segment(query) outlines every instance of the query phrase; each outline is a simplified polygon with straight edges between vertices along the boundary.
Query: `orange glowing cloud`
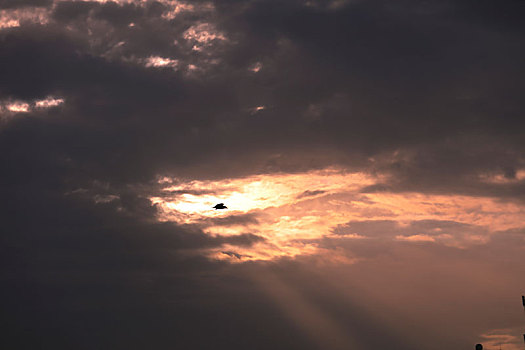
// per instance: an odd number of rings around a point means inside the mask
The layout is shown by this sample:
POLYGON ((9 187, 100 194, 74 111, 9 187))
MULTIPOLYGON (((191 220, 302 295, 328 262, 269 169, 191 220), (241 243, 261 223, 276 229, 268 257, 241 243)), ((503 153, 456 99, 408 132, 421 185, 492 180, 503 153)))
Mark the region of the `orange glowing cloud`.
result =
POLYGON ((30 101, 16 100, 12 100, 0 101, 0 119, 8 120, 14 116, 22 115, 37 110, 41 111, 47 109, 57 107, 63 104, 66 101, 62 98, 49 96, 44 99, 30 101))
POLYGON ((522 349, 520 336, 519 337, 514 334, 520 334, 520 331, 517 329, 499 329, 483 334, 482 336, 485 340, 483 345, 490 349, 493 348, 503 348, 511 350, 520 350, 522 349))
POLYGON ((193 43, 193 51, 202 51, 206 48, 212 45, 212 43, 220 41, 226 41, 227 39, 225 35, 221 32, 217 30, 213 24, 209 23, 201 23, 192 26, 185 31, 183 35, 183 38, 188 41, 193 43))
POLYGON ((158 56, 151 56, 143 60, 146 67, 152 67, 157 68, 166 67, 177 68, 179 62, 176 59, 166 58, 158 56))
POLYGON ((428 220, 452 222, 483 228, 478 232, 468 232, 461 235, 453 229, 445 231, 438 227, 431 235, 427 233, 394 234, 389 239, 410 243, 414 242, 439 243, 460 248, 470 244, 484 244, 493 232, 521 227, 525 214, 525 208, 515 203, 502 203, 490 198, 479 198, 455 195, 432 195, 416 193, 362 193, 362 188, 380 182, 380 178, 363 173, 349 173, 335 168, 296 174, 273 174, 215 181, 185 181, 163 177, 158 180, 163 189, 161 194, 150 198, 159 210, 158 220, 198 225, 208 234, 216 236, 233 236, 250 232, 265 239, 249 247, 226 246, 207 253, 214 258, 236 261, 253 260, 269 260, 279 257, 291 257, 324 253, 316 241, 324 238, 337 239, 365 239, 359 232, 345 232, 334 234, 334 228, 349 222, 361 221, 388 220, 395 222, 401 228, 414 221, 428 220), (252 215, 257 219, 250 221, 237 221, 233 219, 244 215, 252 215), (228 210, 213 210, 213 205, 223 202, 228 210), (238 255, 223 253, 232 252, 238 255))
POLYGON ((16 113, 25 113, 29 112, 30 108, 30 106, 28 103, 22 102, 16 101, 18 102, 14 102, 7 104, 6 108, 10 111, 16 113))
POLYGON ((26 23, 33 24, 37 24, 44 25, 49 22, 50 10, 43 8, 18 8, 16 9, 4 9, 0 10, 0 30, 8 28, 18 27, 26 23))
POLYGON ((64 103, 64 99, 60 98, 48 97, 47 98, 40 100, 35 101, 35 107, 38 108, 49 108, 58 106, 64 103))

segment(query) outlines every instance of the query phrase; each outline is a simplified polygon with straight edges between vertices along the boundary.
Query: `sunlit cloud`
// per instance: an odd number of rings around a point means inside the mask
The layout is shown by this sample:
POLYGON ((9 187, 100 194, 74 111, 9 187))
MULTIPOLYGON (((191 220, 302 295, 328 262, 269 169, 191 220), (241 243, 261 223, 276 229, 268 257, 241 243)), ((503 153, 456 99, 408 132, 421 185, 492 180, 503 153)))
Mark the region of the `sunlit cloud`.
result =
POLYGON ((24 101, 0 101, 0 121, 5 122, 9 121, 13 118, 26 114, 30 111, 30 104, 24 101))
POLYGON ((28 103, 24 102, 16 101, 17 102, 13 102, 6 105, 7 110, 8 110, 15 113, 26 113, 30 111, 30 106, 28 103))
POLYGON ((200 23, 202 24, 195 25, 186 30, 183 37, 187 40, 193 40, 203 44, 206 44, 212 41, 217 40, 226 40, 225 36, 220 32, 218 32, 212 24, 208 23, 200 23))
POLYGON ((400 235, 396 236, 396 239, 400 241, 417 242, 434 242, 435 240, 435 238, 431 236, 427 235, 419 234, 418 235, 404 236, 400 235))
POLYGON ((498 329, 481 335, 486 340, 483 342, 484 348, 491 349, 498 349, 519 350, 523 349, 521 343, 522 339, 515 335, 520 333, 520 329, 498 329))
POLYGON ((143 60, 146 67, 162 68, 165 67, 177 68, 179 61, 175 59, 168 58, 157 56, 151 56, 143 60))
POLYGON ((148 68, 153 68, 157 69, 166 68, 170 68, 175 71, 179 70, 181 63, 178 59, 153 55, 147 57, 141 58, 133 55, 129 57, 120 57, 125 62, 130 63, 134 65, 139 65, 148 68))
POLYGON ((116 200, 119 199, 119 196, 115 195, 98 195, 98 194, 93 197, 93 201, 96 203, 108 203, 116 200))
POLYGON ((0 14, 0 29, 8 28, 19 27, 20 26, 20 22, 19 20, 14 18, 10 18, 10 16, 6 16, 2 14, 0 14))
POLYGON ((6 283, 6 342, 29 347, 74 342, 86 323, 90 334, 80 337, 84 347, 130 347, 218 348, 281 347, 370 350, 377 349, 473 348, 478 341, 488 349, 522 349, 520 295, 525 292, 525 174, 521 92, 520 6, 514 1, 491 2, 419 1, 305 0, 276 3, 265 1, 155 0, 0 0, 1 69, 0 126, 3 213, 2 281, 6 283), (115 322, 115 309, 128 321, 115 322))
POLYGON ((64 103, 64 99, 60 98, 48 97, 45 99, 35 101, 35 107, 38 108, 49 108, 58 106, 64 103))
POLYGON ((525 208, 521 205, 509 202, 502 202, 492 198, 484 197, 475 197, 460 195, 434 195, 418 193, 403 193, 399 194, 385 193, 375 193, 366 195, 372 202, 372 207, 380 206, 382 208, 391 212, 393 217, 396 217, 399 221, 422 220, 447 220, 486 227, 492 231, 506 230, 522 226, 523 221, 519 218, 525 214, 525 208))
MULTIPOLYGON (((141 7, 146 7, 152 3, 152 1, 146 0, 55 0, 50 7, 26 6, 21 8, 7 9, 0 10, 0 29, 18 27, 27 24, 38 24, 43 25, 47 24, 52 20, 51 16, 51 12, 56 8, 58 4, 65 2, 87 2, 103 4, 116 4, 120 6, 131 4, 141 7)), ((182 13, 199 11, 200 12, 209 12, 214 10, 214 4, 207 2, 196 4, 174 0, 158 0, 157 2, 161 4, 165 7, 165 11, 161 14, 161 18, 168 20, 172 20, 182 13)), ((134 26, 135 24, 129 24, 134 26)))
MULTIPOLYGON (((217 44, 228 41, 225 33, 217 29, 210 16, 215 10, 214 4, 210 2, 193 2, 173 0, 161 0, 157 1, 143 0, 99 0, 93 1, 81 0, 75 2, 93 2, 101 5, 86 10, 85 15, 80 17, 75 21, 67 23, 64 28, 72 35, 78 35, 86 39, 91 50, 90 54, 112 61, 120 61, 144 66, 148 68, 170 68, 183 71, 186 78, 197 78, 219 64, 222 60, 218 57, 217 44), (192 14, 184 31, 173 27, 171 40, 181 52, 180 57, 174 58, 157 52, 149 54, 138 50, 134 37, 130 37, 128 32, 117 30, 117 24, 111 20, 101 19, 96 15, 101 6, 109 4, 123 8, 127 5, 132 4, 136 7, 147 9, 155 2, 161 11, 135 20, 131 17, 127 27, 135 32, 142 32, 149 28, 147 23, 170 21, 185 13, 192 14), (197 57, 187 56, 188 53, 200 52, 204 54, 197 57)), ((19 8, 0 10, 0 30, 32 24, 46 25, 59 23, 63 25, 60 19, 52 14, 67 0, 55 0, 48 7, 26 6, 19 8)))
POLYGON ((196 3, 182 2, 175 0, 164 0, 160 2, 169 8, 163 13, 161 17, 165 19, 170 20, 174 19, 182 13, 189 12, 195 12, 197 11, 202 12, 206 12, 214 10, 214 5, 211 3, 196 3))
MULTIPOLYGON (((363 193, 362 189, 381 179, 364 173, 348 173, 334 169, 295 174, 262 175, 245 178, 216 181, 184 181, 162 177, 163 194, 149 198, 159 209, 159 220, 199 225, 210 235, 231 236, 250 231, 267 239, 251 247, 228 247, 228 251, 232 251, 242 255, 242 260, 266 260, 282 256, 292 256, 322 253, 316 241, 323 238, 338 239, 360 239, 367 238, 393 240, 400 242, 416 242, 437 243, 458 248, 487 243, 496 232, 522 227, 525 208, 515 203, 502 203, 490 198, 479 198, 455 195, 432 195, 416 193, 363 193), (215 225, 208 218, 224 218, 251 213, 257 215, 257 221, 239 224, 233 222, 229 225, 215 225), (376 230, 388 230, 381 234, 368 237, 361 232, 338 228, 349 222, 364 222, 376 230), (227 204, 228 210, 213 210, 213 205, 221 202, 227 204), (376 226, 388 219, 396 226, 376 226)), ((217 251, 209 253, 214 257, 222 259, 232 257, 217 251)))
MULTIPOLYGON (((130 3, 140 4, 147 3, 147 0, 71 0, 74 2, 88 2, 107 3, 114 3, 122 5, 123 4, 132 4, 130 3)), ((71 1, 69 0, 55 0, 55 4, 57 2, 67 1, 71 1)))
POLYGON ((31 101, 15 100, 8 100, 0 101, 0 119, 4 120, 9 120, 14 117, 26 114, 31 112, 42 111, 47 109, 59 107, 61 105, 66 101, 62 98, 49 96, 44 99, 35 100, 31 101))
POLYGON ((12 28, 21 26, 25 24, 37 24, 44 25, 49 22, 50 10, 46 8, 17 8, 13 9, 4 9, 0 10, 0 29, 12 28))
POLYGON ((213 24, 209 23, 201 23, 192 26, 186 30, 183 34, 183 38, 188 41, 193 43, 192 49, 195 51, 202 51, 217 42, 228 40, 223 33, 217 30, 213 24))
POLYGON ((482 175, 481 174, 480 179, 481 181, 486 183, 499 184, 506 184, 518 182, 524 180, 525 180, 525 169, 520 169, 509 175, 500 174, 482 175))
MULTIPOLYGON (((228 201, 230 209, 238 213, 277 207, 295 202, 297 197, 304 193, 305 189, 314 187, 327 192, 349 188, 356 190, 365 185, 374 182, 365 174, 346 174, 341 171, 330 169, 328 170, 297 174, 260 175, 247 178, 231 179, 220 181, 197 181, 183 182, 179 180, 177 185, 167 187, 163 189, 168 195, 164 199, 169 198, 169 192, 179 191, 204 190, 213 191, 213 194, 201 195, 183 194, 178 201, 170 204, 173 209, 180 209, 180 212, 205 216, 216 216, 217 211, 210 213, 209 208, 214 205, 217 200, 228 201)), ((164 176, 163 181, 167 181, 164 176)))
POLYGON ((247 69, 250 71, 256 73, 260 71, 263 67, 262 63, 260 62, 256 62, 247 69))
POLYGON ((258 106, 256 106, 252 108, 249 109, 250 113, 251 114, 253 115, 258 113, 258 112, 262 111, 266 109, 266 106, 262 105, 258 106))
POLYGON ((185 12, 190 12, 194 11, 194 7, 192 4, 182 3, 176 3, 178 4, 174 4, 173 8, 171 10, 167 11, 162 14, 162 18, 168 19, 171 20, 177 17, 180 13, 185 12))

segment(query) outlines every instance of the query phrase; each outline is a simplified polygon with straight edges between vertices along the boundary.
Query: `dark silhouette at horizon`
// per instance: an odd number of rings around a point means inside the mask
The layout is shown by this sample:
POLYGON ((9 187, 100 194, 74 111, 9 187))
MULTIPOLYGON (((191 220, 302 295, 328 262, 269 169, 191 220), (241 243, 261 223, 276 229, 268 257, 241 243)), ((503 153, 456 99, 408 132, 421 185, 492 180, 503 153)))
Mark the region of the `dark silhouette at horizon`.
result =
POLYGON ((220 203, 216 204, 213 208, 217 210, 220 209, 229 209, 223 204, 225 203, 220 203))

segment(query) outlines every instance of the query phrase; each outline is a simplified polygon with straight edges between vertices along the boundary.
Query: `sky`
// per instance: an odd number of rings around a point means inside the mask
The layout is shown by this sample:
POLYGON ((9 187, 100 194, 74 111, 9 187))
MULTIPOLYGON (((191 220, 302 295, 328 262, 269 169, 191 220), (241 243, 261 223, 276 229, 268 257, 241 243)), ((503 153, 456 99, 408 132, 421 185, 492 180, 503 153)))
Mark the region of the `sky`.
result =
POLYGON ((0 0, 0 295, 1 347, 8 349, 199 349, 404 350, 473 349, 478 342, 488 349, 520 350, 524 348, 525 312, 520 300, 525 291, 525 72, 525 2, 518 0, 186 0, 0 0), (212 209, 222 202, 228 209, 212 209))

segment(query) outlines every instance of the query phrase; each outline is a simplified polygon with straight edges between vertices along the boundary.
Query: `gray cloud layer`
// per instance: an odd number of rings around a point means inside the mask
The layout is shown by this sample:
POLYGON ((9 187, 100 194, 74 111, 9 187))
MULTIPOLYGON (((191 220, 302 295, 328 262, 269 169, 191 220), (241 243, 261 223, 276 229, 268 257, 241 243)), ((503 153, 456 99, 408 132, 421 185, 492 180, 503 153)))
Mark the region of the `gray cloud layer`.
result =
MULTIPOLYGON (((156 209, 144 197, 157 189, 158 175, 206 179, 261 173, 302 171, 334 165, 387 176, 385 182, 366 191, 411 191, 491 196, 504 200, 524 201, 525 180, 516 178, 517 170, 525 168, 524 82, 523 1, 350 1, 344 2, 262 1, 217 1, 212 8, 196 1, 192 11, 181 12, 171 19, 165 14, 174 9, 165 2, 138 4, 32 0, 0 2, 0 9, 7 11, 49 10, 47 24, 24 22, 18 27, 0 29, 0 101, 31 101, 53 95, 65 99, 63 106, 21 113, 0 122, 0 186, 2 313, 5 348, 143 349, 184 348, 317 349, 299 323, 288 321, 284 311, 248 277, 266 268, 304 293, 303 297, 349 328, 362 349, 405 349, 469 348, 479 330, 498 326, 496 321, 478 321, 461 329, 466 337, 445 326, 446 339, 426 331, 415 335, 408 331, 423 314, 415 306, 383 316, 356 305, 340 308, 349 298, 316 289, 311 285, 325 281, 291 262, 280 262, 270 268, 253 264, 234 266, 206 260, 197 254, 203 248, 254 244, 262 239, 253 233, 231 238, 209 237, 197 228, 155 222, 156 209), (187 34, 190 28, 203 23, 226 38, 200 42, 187 34), (147 67, 145 59, 155 56, 177 60, 177 66, 147 67), (509 182, 483 183, 481 175, 503 175, 509 182), (249 69, 258 61, 262 67, 257 73, 249 69), (253 114, 256 106, 267 107, 253 114)), ((382 256, 380 260, 361 271, 352 269, 348 278, 365 280, 370 288, 382 288, 380 283, 366 276, 381 273, 398 257, 401 282, 389 279, 394 291, 401 293, 401 284, 422 281, 427 271, 409 254, 421 254, 428 263, 450 256, 466 274, 469 269, 487 268, 471 250, 466 253, 442 245, 423 252, 403 242, 388 245, 338 240, 336 244, 358 257, 382 256), (413 281, 400 271, 415 265, 413 281)), ((488 276, 519 289, 510 279, 523 247, 523 231, 502 233, 480 252, 496 267, 488 269, 488 276), (509 252, 507 261, 490 251, 509 252), (498 280, 498 271, 510 272, 498 280)), ((438 226, 458 230, 475 230, 450 223, 417 222, 409 228, 420 233, 438 226)), ((468 288, 448 264, 441 283, 468 288)), ((424 324, 439 330, 448 318, 432 307, 437 314, 424 324)), ((249 216, 225 219, 214 224, 251 223, 258 218, 249 216)), ((371 232, 379 227, 353 223, 346 227, 371 232)), ((342 273, 315 268, 315 272, 339 278, 342 273)), ((497 306, 491 304, 486 315, 498 315, 497 306)), ((438 304, 454 302, 448 294, 438 304)), ((399 229, 385 221, 389 233, 399 229)), ((481 294, 491 298, 488 286, 481 294)))

